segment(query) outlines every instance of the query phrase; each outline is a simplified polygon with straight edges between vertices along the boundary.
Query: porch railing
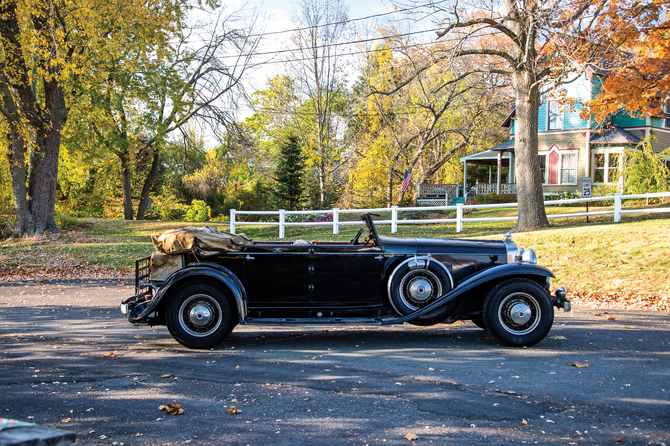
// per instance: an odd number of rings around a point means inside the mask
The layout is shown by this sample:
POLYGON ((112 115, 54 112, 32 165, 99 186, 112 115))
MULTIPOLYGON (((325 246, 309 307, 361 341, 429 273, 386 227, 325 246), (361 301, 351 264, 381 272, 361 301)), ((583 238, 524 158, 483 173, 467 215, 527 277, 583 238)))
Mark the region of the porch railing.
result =
MULTIPOLYGON (((478 183, 472 188, 476 189, 476 194, 479 195, 495 194, 497 191, 497 183, 478 183)), ((516 194, 517 192, 516 183, 500 183, 500 194, 516 194)))

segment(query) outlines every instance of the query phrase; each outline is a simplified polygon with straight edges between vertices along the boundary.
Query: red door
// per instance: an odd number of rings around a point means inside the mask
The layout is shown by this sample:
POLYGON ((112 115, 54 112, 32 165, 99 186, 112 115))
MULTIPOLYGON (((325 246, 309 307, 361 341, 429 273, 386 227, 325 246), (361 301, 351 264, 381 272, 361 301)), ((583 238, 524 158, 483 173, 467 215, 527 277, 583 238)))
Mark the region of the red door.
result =
POLYGON ((557 152, 553 151, 549 155, 549 171, 548 184, 558 184, 559 174, 559 156, 557 152))

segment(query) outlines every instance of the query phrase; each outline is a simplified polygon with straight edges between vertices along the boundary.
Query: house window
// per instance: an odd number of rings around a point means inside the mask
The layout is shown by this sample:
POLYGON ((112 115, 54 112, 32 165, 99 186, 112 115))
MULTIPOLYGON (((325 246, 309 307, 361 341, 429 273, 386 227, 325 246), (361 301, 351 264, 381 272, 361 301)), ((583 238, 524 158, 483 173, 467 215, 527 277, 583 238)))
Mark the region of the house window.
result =
POLYGON ((610 153, 595 153, 593 156, 593 181, 596 183, 611 183, 618 180, 619 162, 620 153, 608 152, 610 153))
POLYGON ((546 155, 539 155, 539 161, 542 180, 542 184, 546 184, 547 182, 547 168, 546 170, 547 159, 546 155))
POLYGON ((561 162, 561 184, 576 184, 576 154, 563 154, 561 162))
POLYGON ((548 130, 563 130, 563 112, 561 109, 561 104, 557 102, 552 101, 548 103, 547 111, 548 109, 548 130))
POLYGON ((666 128, 670 128, 670 104, 666 104, 663 108, 664 114, 663 127, 666 128))

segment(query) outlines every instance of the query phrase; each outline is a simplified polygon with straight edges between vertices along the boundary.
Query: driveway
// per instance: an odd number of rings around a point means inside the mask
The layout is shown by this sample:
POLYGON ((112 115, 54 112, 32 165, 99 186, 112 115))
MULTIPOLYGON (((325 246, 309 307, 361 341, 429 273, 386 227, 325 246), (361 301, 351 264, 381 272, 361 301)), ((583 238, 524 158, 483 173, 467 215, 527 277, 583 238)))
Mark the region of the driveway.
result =
POLYGON ((0 416, 75 431, 82 445, 219 445, 460 444, 670 444, 670 314, 576 308, 571 313, 557 312, 554 328, 547 339, 530 348, 508 348, 469 322, 438 326, 338 327, 238 326, 225 343, 209 351, 188 350, 175 342, 164 327, 131 327, 118 311, 118 303, 134 291, 129 280, 76 280, 0 284, 0 416), (180 404, 186 413, 178 416, 165 415, 157 407, 170 403, 180 404))

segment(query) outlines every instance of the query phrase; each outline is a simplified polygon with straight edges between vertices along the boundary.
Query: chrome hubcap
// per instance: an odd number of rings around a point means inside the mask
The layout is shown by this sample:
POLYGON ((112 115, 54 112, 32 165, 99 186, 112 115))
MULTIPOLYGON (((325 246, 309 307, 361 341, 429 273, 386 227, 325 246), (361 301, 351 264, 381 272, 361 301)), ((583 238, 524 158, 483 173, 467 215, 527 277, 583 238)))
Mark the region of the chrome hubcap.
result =
POLYGON ((411 311, 416 310, 428 304, 441 295, 442 289, 440 280, 434 273, 428 270, 415 270, 405 275, 400 283, 399 292, 401 300, 411 311))
POLYGON ((409 289, 409 293, 413 299, 423 302, 431 296, 432 292, 432 286, 430 282, 424 278, 418 278, 411 283, 409 289))
POLYGON ((522 325, 527 323, 530 319, 532 315, 530 307, 524 303, 520 302, 513 305, 510 311, 510 317, 513 322, 518 325, 522 325))
POLYGON ((202 327, 207 325, 210 321, 212 314, 210 307, 206 305, 199 304, 195 306, 190 310, 189 315, 190 320, 193 325, 202 327))

